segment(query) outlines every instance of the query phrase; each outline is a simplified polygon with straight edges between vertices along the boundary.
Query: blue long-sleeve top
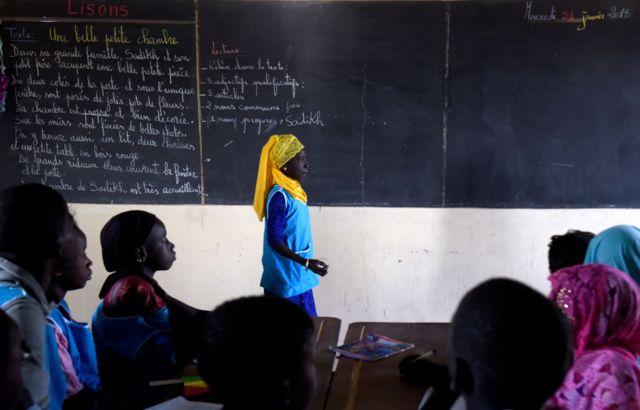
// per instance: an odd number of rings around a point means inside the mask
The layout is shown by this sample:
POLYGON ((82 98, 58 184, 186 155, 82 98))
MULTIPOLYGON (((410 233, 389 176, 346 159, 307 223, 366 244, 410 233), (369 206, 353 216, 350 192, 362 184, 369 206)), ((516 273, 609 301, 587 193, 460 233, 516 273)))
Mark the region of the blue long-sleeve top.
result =
POLYGON ((267 240, 270 247, 273 248, 280 243, 286 243, 286 239, 284 234, 286 210, 286 201, 283 194, 277 194, 272 197, 268 207, 266 222, 267 226, 267 240))

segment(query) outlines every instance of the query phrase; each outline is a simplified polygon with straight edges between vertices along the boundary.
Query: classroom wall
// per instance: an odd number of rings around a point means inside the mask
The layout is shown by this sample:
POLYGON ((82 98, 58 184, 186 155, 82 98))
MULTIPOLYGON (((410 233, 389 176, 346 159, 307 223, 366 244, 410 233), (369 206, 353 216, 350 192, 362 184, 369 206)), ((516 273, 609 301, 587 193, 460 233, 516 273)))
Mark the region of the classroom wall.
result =
MULTIPOLYGON (((612 225, 624 223, 640 225, 640 209, 555 210, 477 209, 464 208, 446 209, 311 207, 311 215, 317 257, 327 259, 331 271, 315 292, 319 315, 342 317, 344 323, 356 321, 449 321, 458 301, 467 290, 485 279, 496 276, 506 276, 518 279, 546 293, 548 289, 546 252, 550 236, 574 228, 598 232, 612 225)), ((200 308, 210 309, 223 301, 237 296, 261 293, 259 286, 263 227, 249 206, 134 206, 73 204, 72 208, 80 225, 88 235, 88 252, 94 263, 92 279, 84 290, 70 292, 68 299, 78 319, 89 320, 98 301, 97 293, 106 275, 100 258, 99 230, 112 215, 128 209, 143 209, 155 213, 166 223, 169 237, 175 244, 178 258, 171 271, 158 273, 155 278, 171 294, 200 308)))

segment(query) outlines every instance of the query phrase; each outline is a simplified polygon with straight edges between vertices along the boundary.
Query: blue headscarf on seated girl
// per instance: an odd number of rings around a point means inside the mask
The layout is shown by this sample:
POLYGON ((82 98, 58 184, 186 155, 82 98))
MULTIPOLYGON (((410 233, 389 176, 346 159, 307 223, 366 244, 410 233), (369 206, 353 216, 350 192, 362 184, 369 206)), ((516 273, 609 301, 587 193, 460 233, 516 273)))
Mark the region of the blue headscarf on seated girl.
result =
POLYGON ((603 231, 594 237, 591 241, 588 248, 584 263, 589 264, 595 263, 608 265, 628 274, 634 281, 640 285, 640 229, 634 226, 628 225, 617 225, 603 231))
MULTIPOLYGON (((584 262, 586 264, 603 264, 617 269, 625 273, 631 277, 635 283, 640 284, 640 229, 634 226, 628 225, 617 225, 603 231, 594 237, 590 242, 584 262)), ((640 366, 640 356, 636 361, 640 366)))

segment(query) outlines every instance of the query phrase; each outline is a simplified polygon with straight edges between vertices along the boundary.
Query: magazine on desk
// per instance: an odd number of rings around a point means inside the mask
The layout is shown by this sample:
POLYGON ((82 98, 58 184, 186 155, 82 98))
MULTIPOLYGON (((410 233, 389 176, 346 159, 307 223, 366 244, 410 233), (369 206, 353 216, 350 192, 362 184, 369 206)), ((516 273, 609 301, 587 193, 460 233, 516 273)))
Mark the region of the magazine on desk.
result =
POLYGON ((374 333, 370 333, 365 338, 348 343, 338 347, 330 346, 331 350, 343 356, 366 361, 374 361, 400 353, 415 347, 413 344, 401 341, 382 335, 374 333))

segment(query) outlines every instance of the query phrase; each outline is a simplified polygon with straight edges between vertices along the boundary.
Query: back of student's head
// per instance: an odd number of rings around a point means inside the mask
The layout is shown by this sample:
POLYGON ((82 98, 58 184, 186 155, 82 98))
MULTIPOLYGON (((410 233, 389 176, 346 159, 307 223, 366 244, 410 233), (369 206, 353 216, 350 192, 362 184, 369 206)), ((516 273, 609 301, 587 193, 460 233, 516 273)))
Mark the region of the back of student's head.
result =
POLYGON ((525 285, 509 279, 492 279, 481 284, 467 293, 460 303, 454 315, 450 337, 451 372, 455 387, 462 392, 471 408, 520 409, 538 409, 560 386, 571 364, 572 352, 569 325, 561 311, 546 297, 525 285))
POLYGON ((596 235, 591 232, 575 230, 569 230, 564 235, 553 235, 549 244, 549 250, 548 254, 549 264, 549 271, 552 273, 562 268, 582 264, 584 260, 590 241, 596 235))
POLYGON ((313 348, 313 322, 303 310, 282 298, 261 296, 236 299, 222 304, 208 315, 204 323, 198 361, 200 374, 227 409, 261 408, 298 410, 307 408, 315 387, 315 376, 313 348))
POLYGON ((11 255, 17 259, 44 257, 49 250, 56 238, 64 229, 69 212, 66 201, 57 191, 44 185, 36 184, 27 184, 10 187, 0 192, 0 254, 11 255))
POLYGON ((4 409, 14 409, 22 397, 23 387, 23 383, 21 373, 22 352, 20 346, 20 337, 18 328, 15 322, 0 308, 0 402, 4 409))

